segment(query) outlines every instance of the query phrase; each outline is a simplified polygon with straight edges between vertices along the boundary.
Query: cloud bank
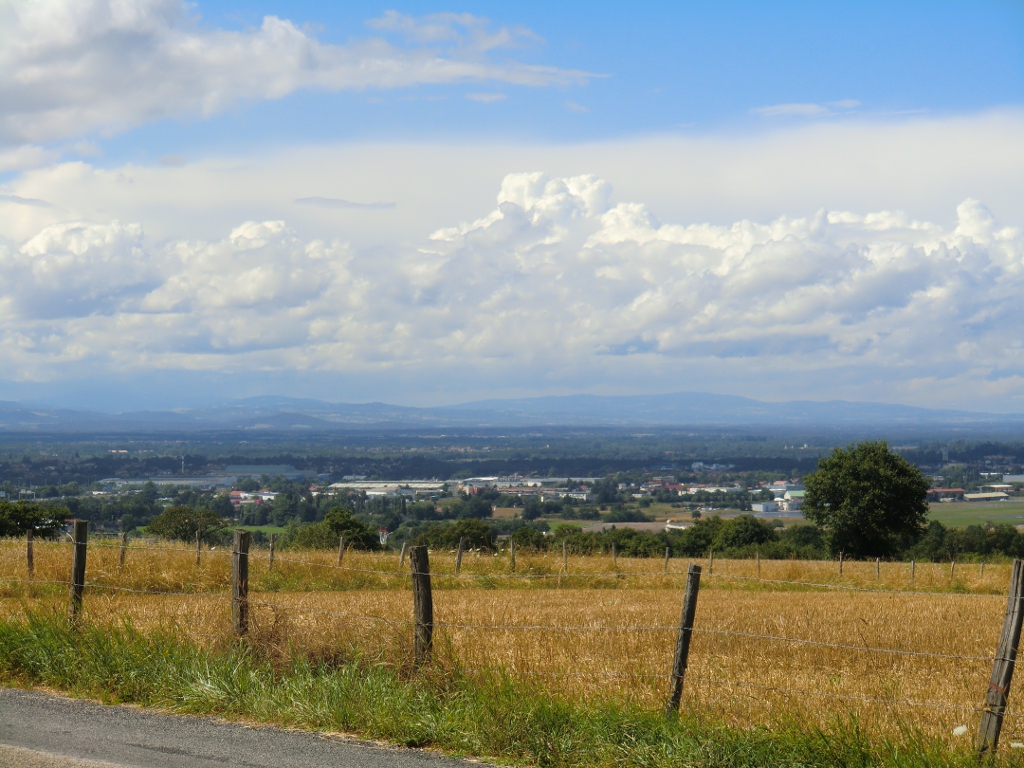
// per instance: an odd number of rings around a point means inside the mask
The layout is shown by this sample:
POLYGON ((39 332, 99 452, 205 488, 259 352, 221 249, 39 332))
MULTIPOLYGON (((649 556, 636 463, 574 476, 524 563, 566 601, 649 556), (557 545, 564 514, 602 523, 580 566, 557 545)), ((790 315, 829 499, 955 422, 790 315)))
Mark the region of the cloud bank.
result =
MULTIPOLYGON (((309 88, 331 91, 405 87, 427 84, 497 82, 525 86, 565 85, 585 82, 592 75, 582 72, 492 58, 493 51, 518 47, 537 38, 524 28, 490 30, 487 20, 465 14, 443 14, 417 19, 392 12, 370 24, 375 31, 402 35, 407 44, 395 45, 380 36, 337 46, 323 43, 288 20, 266 15, 258 29, 231 31, 203 27, 183 0, 19 0, 0 4, 0 142, 34 144, 77 136, 96 129, 114 131, 162 118, 217 113, 240 101, 281 98, 296 90, 309 88)), ((0 154, 0 171, 26 161, 28 157, 5 159, 0 154)))
POLYGON ((897 382, 903 387, 956 375, 978 382, 1018 381, 1024 366, 1024 322, 1016 302, 1024 287, 1024 234, 999 224, 979 201, 967 199, 956 210, 956 225, 949 229, 895 212, 821 211, 811 217, 721 225, 660 223, 642 202, 614 202, 609 184, 594 176, 551 178, 539 172, 506 175, 491 213, 477 220, 440 229, 414 249, 355 249, 339 241, 303 240, 282 221, 245 222, 219 240, 150 242, 139 224, 78 222, 50 225, 23 242, 0 242, 0 361, 28 378, 48 379, 84 370, 117 375, 154 369, 208 371, 318 371, 378 375, 426 368, 511 377, 542 369, 570 372, 582 382, 598 373, 641 379, 645 371, 707 371, 749 365, 778 379, 843 375, 855 369, 860 381, 897 382))

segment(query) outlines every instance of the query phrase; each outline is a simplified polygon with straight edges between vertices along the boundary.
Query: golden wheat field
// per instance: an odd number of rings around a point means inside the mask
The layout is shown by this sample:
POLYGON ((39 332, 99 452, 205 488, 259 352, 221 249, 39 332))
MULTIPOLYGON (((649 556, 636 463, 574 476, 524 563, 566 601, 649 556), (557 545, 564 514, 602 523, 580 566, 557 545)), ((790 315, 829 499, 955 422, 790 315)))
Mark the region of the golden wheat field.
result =
MULTIPOLYGON (((964 724, 974 733, 1005 611, 1010 565, 964 565, 916 564, 912 584, 908 563, 845 562, 841 577, 836 562, 717 560, 710 575, 705 559, 684 692, 684 706, 740 724, 766 724, 798 717, 809 725, 825 724, 838 715, 857 713, 863 726, 886 734, 908 726, 952 739, 952 729, 964 724)), ((663 560, 591 557, 517 553, 514 567, 508 554, 466 553, 459 576, 454 575, 454 552, 431 552, 436 665, 478 675, 494 669, 526 678, 564 697, 621 696, 654 708, 664 704, 688 560, 663 560)), ((251 639, 266 650, 284 656, 297 651, 328 661, 357 656, 380 663, 406 665, 410 656, 412 607, 408 559, 400 567, 398 553, 346 553, 339 569, 336 553, 278 551, 272 569, 266 549, 250 553, 251 639)), ((211 648, 231 641, 230 550, 203 550, 197 567, 194 548, 134 542, 120 570, 118 544, 94 540, 89 544, 85 614, 94 623, 131 621, 137 628, 169 628, 211 648)), ((0 542, 0 612, 9 617, 22 613, 25 606, 51 606, 60 611, 66 603, 71 556, 70 544, 35 542, 33 576, 27 575, 25 541, 0 542)), ((1024 741, 1024 720, 1016 718, 1013 694, 1003 739, 1024 741)))

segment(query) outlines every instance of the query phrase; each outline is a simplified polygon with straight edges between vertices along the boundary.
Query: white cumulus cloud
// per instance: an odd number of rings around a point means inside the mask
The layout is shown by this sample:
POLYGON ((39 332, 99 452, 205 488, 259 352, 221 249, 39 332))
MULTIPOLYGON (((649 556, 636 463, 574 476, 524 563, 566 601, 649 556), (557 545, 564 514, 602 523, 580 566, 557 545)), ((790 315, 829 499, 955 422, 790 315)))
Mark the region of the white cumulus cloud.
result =
POLYGON ((963 201, 952 229, 894 212, 819 211, 815 216, 723 225, 662 223, 642 203, 613 201, 610 185, 595 176, 552 178, 538 172, 507 175, 491 212, 478 219, 440 229, 415 249, 354 249, 340 241, 304 240, 280 221, 244 222, 220 240, 149 242, 139 225, 80 223, 49 226, 24 242, 0 245, 0 360, 39 377, 58 376, 68 361, 90 361, 112 373, 151 368, 359 371, 370 374, 451 363, 467 376, 492 372, 619 372, 635 377, 647 370, 723 370, 746 364, 779 381, 827 372, 867 382, 890 381, 906 387, 945 376, 951 368, 970 381, 985 382, 1024 375, 1024 320, 1017 308, 1024 285, 1024 237, 1019 229, 1002 226, 978 200, 963 201))
MULTIPOLYGON (((420 20, 392 13, 372 25, 381 31, 406 33, 413 44, 399 47, 378 36, 342 45, 324 44, 289 20, 267 15, 258 28, 240 31, 205 28, 181 0, 16 0, 0 4, 0 139, 11 143, 48 141, 77 136, 94 129, 115 130, 166 117, 214 114, 241 100, 275 99, 306 87, 332 91, 465 82, 499 82, 529 86, 563 85, 584 82, 591 76, 583 72, 488 58, 490 50, 514 47, 533 38, 529 30, 503 28, 492 32, 486 20, 467 15, 440 15, 420 20)), ((0 169, 26 163, 33 150, 25 149, 21 157, 0 158, 0 169)))

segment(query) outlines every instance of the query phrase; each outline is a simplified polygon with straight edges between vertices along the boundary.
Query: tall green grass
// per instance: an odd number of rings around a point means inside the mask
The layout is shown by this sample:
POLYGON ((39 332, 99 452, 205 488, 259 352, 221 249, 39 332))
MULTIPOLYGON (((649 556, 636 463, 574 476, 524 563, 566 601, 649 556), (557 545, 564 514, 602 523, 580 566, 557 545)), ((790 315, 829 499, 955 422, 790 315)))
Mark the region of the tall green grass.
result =
MULTIPOLYGON (((130 703, 182 713, 217 715, 312 729, 340 731, 410 746, 437 748, 453 754, 482 756, 501 763, 546 766, 673 766, 977 766, 968 743, 956 750, 907 726, 899 739, 872 737, 849 715, 839 715, 828 730, 802 729, 798 722, 783 722, 772 728, 729 726, 690 712, 668 719, 620 700, 568 701, 550 696, 540 686, 495 673, 482 676, 437 669, 394 669, 355 658, 329 664, 298 656, 282 657, 245 642, 226 642, 212 650, 200 648, 167 631, 144 633, 125 623, 119 626, 71 625, 60 615, 29 612, 23 618, 0 623, 0 681, 10 686, 45 686, 111 703, 130 703)), ((1016 764, 1008 754, 995 764, 1016 764)))

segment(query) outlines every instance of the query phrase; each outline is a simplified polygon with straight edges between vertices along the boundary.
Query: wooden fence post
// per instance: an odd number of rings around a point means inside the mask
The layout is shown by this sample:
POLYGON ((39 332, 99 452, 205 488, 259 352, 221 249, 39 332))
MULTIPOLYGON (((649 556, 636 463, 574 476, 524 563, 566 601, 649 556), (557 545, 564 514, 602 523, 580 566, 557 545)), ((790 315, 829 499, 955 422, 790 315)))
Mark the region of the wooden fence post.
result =
POLYGON ((400 553, 399 565, 400 569, 404 564, 405 556, 406 555, 407 543, 403 541, 402 547, 400 553))
POLYGON ((516 546, 515 541, 510 538, 509 542, 510 544, 510 567, 512 571, 515 571, 516 565, 515 557, 516 553, 516 546))
POLYGON ((196 545, 195 558, 197 568, 200 564, 201 550, 201 530, 197 528, 196 535, 196 545))
POLYGON ((126 531, 121 534, 121 537, 118 564, 118 571, 123 570, 125 564, 128 538, 128 532, 126 531))
POLYGON ((761 567, 760 554, 758 549, 755 553, 756 559, 756 575, 758 580, 762 579, 761 578, 761 567))
POLYGON ((431 584, 427 546, 415 546, 410 549, 410 562, 412 577, 414 612, 414 659, 417 666, 421 665, 429 659, 432 647, 433 617, 431 584))
POLYGON ((876 581, 880 580, 880 558, 876 556, 876 581))
POLYGON ((681 700, 685 672, 687 665, 689 648, 698 596, 701 569, 700 565, 690 564, 688 568, 680 625, 676 643, 671 677, 672 679, 670 696, 665 709, 665 715, 671 715, 678 712, 681 700))
POLYGON ((612 542, 611 552, 613 561, 613 568, 617 569, 617 546, 615 542, 612 542))
POLYGON ((986 562, 982 562, 980 568, 980 578, 984 579, 985 563, 986 562))
POLYGON ((337 566, 341 567, 345 550, 345 541, 344 536, 339 536, 339 545, 337 562, 337 566))
POLYGON ((840 552, 839 555, 838 565, 839 569, 839 576, 841 577, 843 574, 844 552, 840 552))
POLYGON ((954 559, 952 562, 951 560, 950 573, 950 579, 951 581, 954 577, 954 571, 956 563, 954 559))
POLYGON ((248 554, 250 539, 250 532, 237 528, 234 533, 234 541, 232 563, 232 616, 234 632, 239 637, 245 636, 248 632, 249 624, 248 596, 248 554))
POLYGON ((709 552, 709 576, 713 574, 714 553, 712 548, 709 552))
POLYGON ((87 521, 75 519, 73 523, 73 536, 74 544, 72 564, 70 603, 69 613, 72 622, 77 621, 82 606, 84 590, 86 569, 87 541, 87 535, 88 525, 87 521))
POLYGON ((1024 597, 1024 562, 1016 558, 1013 563, 1006 613, 982 715, 978 741, 978 757, 982 757, 996 752, 1004 713, 1006 708, 1024 616, 1021 601, 1024 597))
POLYGON ((568 558, 568 548, 567 541, 563 540, 562 547, 563 565, 563 569, 567 574, 568 558))
POLYGON ((271 532, 270 536, 269 547, 269 562, 268 571, 272 571, 273 567, 275 551, 275 534, 271 532))
POLYGON ((663 569, 663 573, 668 574, 668 567, 670 556, 671 549, 668 545, 665 550, 665 553, 663 569))
POLYGON ((460 572, 464 549, 465 537, 460 537, 456 555, 455 569, 455 573, 457 576, 460 572))
POLYGON ((910 582, 913 586, 915 578, 915 560, 912 560, 910 566, 910 582))
POLYGON ((31 578, 34 574, 34 554, 33 550, 34 530, 30 527, 27 532, 27 538, 26 542, 27 572, 31 578))

